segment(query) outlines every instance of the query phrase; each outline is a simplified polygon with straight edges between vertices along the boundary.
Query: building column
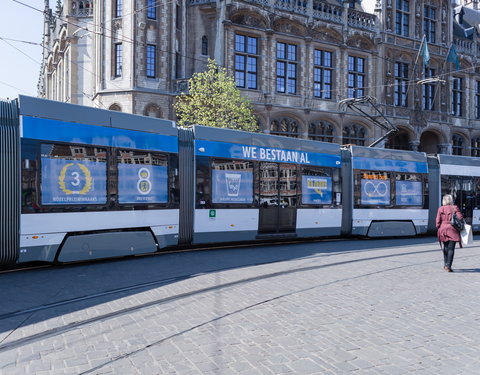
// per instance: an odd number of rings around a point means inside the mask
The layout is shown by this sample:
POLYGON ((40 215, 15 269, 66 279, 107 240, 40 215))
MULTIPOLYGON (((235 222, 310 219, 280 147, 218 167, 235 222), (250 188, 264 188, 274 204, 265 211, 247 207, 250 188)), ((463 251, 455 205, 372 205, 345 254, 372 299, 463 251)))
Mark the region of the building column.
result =
POLYGON ((437 145, 438 149, 438 153, 443 154, 452 154, 452 145, 450 144, 439 144, 437 145))
POLYGON ((224 24, 226 12, 226 0, 217 0, 217 11, 216 28, 214 58, 217 64, 224 67, 225 57, 225 45, 224 47, 225 39, 225 35, 224 24))
POLYGON ((417 151, 419 150, 420 142, 418 141, 410 141, 409 144, 410 150, 413 151, 417 151))

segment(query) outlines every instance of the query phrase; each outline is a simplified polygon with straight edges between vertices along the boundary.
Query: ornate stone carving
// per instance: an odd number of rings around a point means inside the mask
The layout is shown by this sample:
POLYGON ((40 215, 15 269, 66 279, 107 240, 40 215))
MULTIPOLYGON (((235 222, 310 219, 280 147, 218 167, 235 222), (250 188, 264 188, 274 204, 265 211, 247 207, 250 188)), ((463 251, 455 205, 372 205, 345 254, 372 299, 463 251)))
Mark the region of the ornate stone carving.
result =
POLYGON ((315 31, 314 29, 312 34, 313 38, 319 40, 326 41, 338 44, 342 43, 342 39, 340 35, 324 28, 320 29, 316 29, 315 31))
POLYGON ((427 119, 425 115, 425 112, 421 110, 417 105, 416 108, 412 111, 412 115, 410 121, 413 126, 417 126, 418 127, 423 128, 427 126, 427 119))
POLYGON ((358 48, 364 50, 371 50, 372 48, 373 43, 370 41, 362 37, 352 37, 354 38, 350 38, 347 42, 347 45, 351 47, 358 48))
POLYGON ((301 36, 306 36, 307 34, 306 29, 300 25, 293 23, 282 21, 283 22, 279 22, 274 25, 274 29, 276 32, 280 32, 301 36))
POLYGON ((248 14, 236 14, 231 17, 231 21, 234 23, 247 26, 265 28, 267 27, 267 22, 261 18, 248 14))

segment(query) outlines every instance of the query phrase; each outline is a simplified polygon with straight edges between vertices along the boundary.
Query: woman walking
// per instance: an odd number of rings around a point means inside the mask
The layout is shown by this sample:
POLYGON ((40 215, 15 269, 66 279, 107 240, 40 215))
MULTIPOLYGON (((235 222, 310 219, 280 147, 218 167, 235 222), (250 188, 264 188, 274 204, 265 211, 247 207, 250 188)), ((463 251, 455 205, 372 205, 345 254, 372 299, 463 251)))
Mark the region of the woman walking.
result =
POLYGON ((451 195, 447 193, 442 200, 442 205, 438 210, 436 218, 437 235, 442 246, 443 243, 444 265, 444 269, 448 272, 453 272, 451 267, 453 261, 456 242, 459 242, 461 247, 460 233, 450 224, 454 212, 460 220, 464 218, 457 206, 453 204, 453 199, 451 195))

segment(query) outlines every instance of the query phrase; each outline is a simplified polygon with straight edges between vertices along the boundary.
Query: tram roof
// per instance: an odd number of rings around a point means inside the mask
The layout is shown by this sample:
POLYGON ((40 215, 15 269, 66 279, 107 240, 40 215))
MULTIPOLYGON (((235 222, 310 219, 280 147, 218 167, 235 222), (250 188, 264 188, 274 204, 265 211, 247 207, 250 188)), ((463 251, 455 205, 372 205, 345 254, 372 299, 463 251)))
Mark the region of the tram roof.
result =
POLYGON ((221 128, 208 127, 199 125, 194 126, 195 139, 200 140, 213 141, 263 147, 286 149, 329 154, 340 154, 340 145, 338 144, 310 140, 258 133, 221 128))
POLYGON ((173 121, 131 114, 67 103, 20 95, 18 100, 20 115, 82 124, 148 132, 152 133, 177 136, 178 129, 173 121))
POLYGON ((463 156, 439 154, 438 156, 437 156, 440 163, 441 164, 448 164, 466 166, 480 166, 480 158, 478 157, 463 156))
POLYGON ((397 160, 421 162, 427 163, 427 155, 423 152, 419 152, 403 150, 399 150, 379 148, 368 147, 358 146, 351 146, 352 154, 353 157, 360 157, 380 159, 397 160))

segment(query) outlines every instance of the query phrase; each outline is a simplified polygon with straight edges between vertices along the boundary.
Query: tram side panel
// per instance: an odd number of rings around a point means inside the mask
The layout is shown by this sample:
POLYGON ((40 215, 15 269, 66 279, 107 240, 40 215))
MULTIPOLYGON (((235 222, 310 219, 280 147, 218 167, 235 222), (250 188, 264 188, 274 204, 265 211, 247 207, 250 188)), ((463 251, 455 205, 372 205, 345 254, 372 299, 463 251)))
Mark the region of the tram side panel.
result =
POLYGON ((471 157, 461 156, 445 155, 439 154, 438 158, 440 166, 440 194, 438 204, 441 205, 441 197, 446 194, 452 194, 454 202, 459 208, 465 218, 466 222, 472 225, 474 231, 480 231, 480 159, 471 157))
POLYGON ((158 248, 177 244, 178 232, 178 145, 175 127, 166 125, 152 124, 151 119, 30 98, 21 98, 20 104, 22 135, 22 206, 19 262, 37 261, 62 262, 94 259, 156 252, 158 248), (69 120, 69 108, 78 113, 74 122, 69 120), (106 116, 108 120, 104 126, 97 123, 106 116), (45 118, 45 107, 49 118, 45 118), (26 105, 22 112, 22 102, 26 105), (142 127, 150 131, 141 131, 142 127))
POLYGON ((197 187, 194 223, 194 243, 250 241, 271 238, 336 236, 340 234, 341 218, 341 198, 340 153, 338 145, 326 145, 324 154, 319 152, 322 148, 322 143, 260 134, 255 134, 222 129, 216 129, 196 126, 195 134, 196 183, 197 187))
POLYGON ((352 234, 372 237, 395 236, 410 236, 426 232, 428 221, 428 172, 427 159, 425 153, 370 148, 351 146, 353 174, 353 197, 352 234))
POLYGON ((20 140, 19 120, 17 101, 0 101, 0 265, 14 264, 18 258, 20 222, 20 140))

